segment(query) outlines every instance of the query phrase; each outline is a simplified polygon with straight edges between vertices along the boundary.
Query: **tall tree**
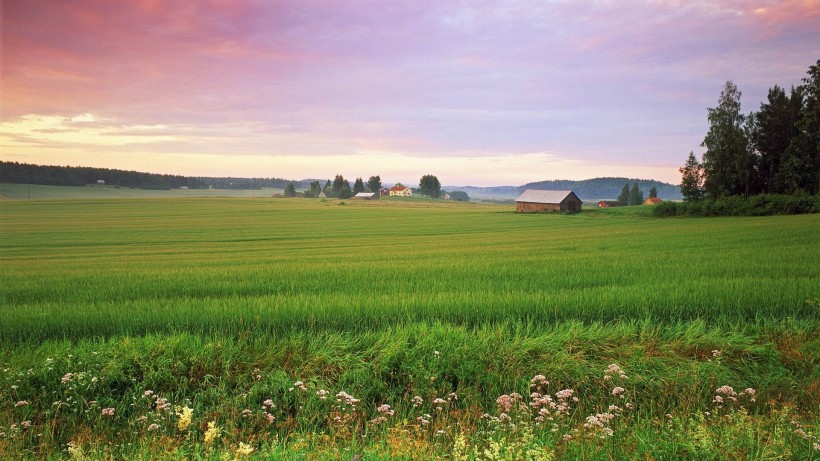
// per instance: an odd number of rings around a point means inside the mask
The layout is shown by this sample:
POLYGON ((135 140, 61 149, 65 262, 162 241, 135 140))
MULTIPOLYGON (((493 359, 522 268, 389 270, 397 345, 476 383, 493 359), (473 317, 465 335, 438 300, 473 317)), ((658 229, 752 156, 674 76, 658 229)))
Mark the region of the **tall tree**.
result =
POLYGON ((745 117, 741 112, 741 93, 731 81, 727 81, 719 99, 717 108, 708 108, 709 130, 702 144, 707 149, 703 156, 704 188, 711 197, 717 198, 729 195, 749 194, 750 182, 754 165, 753 159, 749 156, 746 134, 744 130, 745 117))
POLYGON ((784 185, 784 192, 794 192, 801 191, 811 194, 820 193, 820 58, 817 63, 809 68, 808 77, 803 79, 804 84, 800 86, 800 90, 805 99, 802 107, 800 120, 795 124, 798 132, 792 139, 785 155, 782 168, 784 177, 774 182, 784 185))
POLYGON ((308 198, 315 198, 319 197, 321 190, 321 186, 320 181, 316 180, 311 182, 309 189, 305 191, 304 196, 308 198))
POLYGON ((341 188, 336 196, 341 199, 348 199, 352 197, 352 192, 350 188, 350 185, 348 181, 344 181, 341 188))
POLYGON ((656 198, 658 193, 657 189, 658 188, 654 186, 650 188, 649 195, 650 198, 656 198))
POLYGON ((703 180, 702 167, 695 156, 693 152, 690 152, 688 159, 685 165, 679 169, 682 175, 682 180, 680 186, 681 193, 686 201, 696 201, 701 199, 704 195, 703 186, 703 180))
POLYGON ((367 187, 370 192, 379 193, 382 187, 380 176, 376 175, 369 178, 367 183, 367 187))
POLYGON ((803 97, 799 89, 792 88, 791 97, 787 96, 785 91, 777 85, 769 89, 767 103, 761 103, 760 109, 755 115, 750 140, 759 155, 758 180, 761 192, 783 192, 776 189, 774 179, 778 175, 783 158, 792 140, 798 133, 797 124, 802 106, 803 97))
POLYGON ((441 194, 441 185, 437 177, 433 175, 425 175, 421 177, 419 184, 419 192, 423 195, 433 198, 438 198, 441 194))
POLYGON ((295 186, 293 182, 289 182, 284 189, 284 196, 287 197, 295 197, 296 193, 295 186))
POLYGON ((644 200, 643 192, 641 191, 637 182, 634 182, 629 192, 629 205, 641 205, 644 200))
POLYGON ((353 187, 353 191, 352 191, 354 195, 364 191, 365 189, 363 181, 361 177, 360 177, 356 179, 353 187))
POLYGON ((620 206, 627 206, 629 203, 629 196, 630 192, 629 187, 629 183, 625 184, 617 200, 620 206))
POLYGON ((342 175, 336 175, 332 184, 332 189, 331 187, 333 197, 340 197, 340 193, 345 186, 350 192, 350 185, 348 180, 344 179, 342 175))

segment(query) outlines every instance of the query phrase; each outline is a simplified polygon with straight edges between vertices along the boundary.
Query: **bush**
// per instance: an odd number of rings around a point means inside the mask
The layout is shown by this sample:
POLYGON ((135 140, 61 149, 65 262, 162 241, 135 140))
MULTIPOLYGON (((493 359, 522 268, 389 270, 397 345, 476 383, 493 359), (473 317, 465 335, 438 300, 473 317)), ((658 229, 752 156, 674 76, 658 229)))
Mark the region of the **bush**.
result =
POLYGON ((820 196, 796 195, 761 194, 747 198, 736 196, 724 197, 716 200, 708 199, 681 203, 665 202, 656 205, 653 211, 654 216, 660 217, 677 216, 760 216, 783 215, 814 213, 820 213, 820 196))
POLYGON ((676 216, 678 211, 678 204, 674 202, 669 201, 665 201, 655 205, 653 208, 653 215, 657 217, 663 217, 676 216))

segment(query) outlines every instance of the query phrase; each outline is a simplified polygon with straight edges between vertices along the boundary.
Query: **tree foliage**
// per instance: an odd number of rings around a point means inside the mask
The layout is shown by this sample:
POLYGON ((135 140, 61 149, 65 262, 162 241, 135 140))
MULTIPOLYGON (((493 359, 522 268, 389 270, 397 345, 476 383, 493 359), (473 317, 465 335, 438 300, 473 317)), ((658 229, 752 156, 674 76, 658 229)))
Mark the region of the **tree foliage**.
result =
POLYGON ((746 118, 741 112, 741 93, 733 82, 727 81, 720 95, 717 107, 708 109, 708 119, 710 127, 702 144, 706 149, 703 156, 704 189, 709 196, 715 198, 730 195, 748 194, 752 170, 754 166, 753 160, 749 155, 746 133, 744 129, 744 125, 746 118))
POLYGON ((657 188, 654 186, 650 188, 649 195, 650 198, 656 198, 658 193, 657 188))
POLYGON ((304 192, 304 197, 309 198, 319 198, 322 189, 319 180, 315 180, 310 183, 309 189, 304 192))
POLYGON ((285 186, 284 191, 284 196, 287 197, 295 197, 296 193, 295 186, 293 182, 290 182, 285 186))
POLYGON ((341 198, 349 198, 352 196, 349 182, 340 174, 335 176, 329 194, 326 190, 326 194, 328 197, 341 198), (349 196, 346 197, 342 197, 342 192, 345 188, 348 191, 344 194, 349 196))
POLYGON ((682 181, 680 186, 682 194, 686 201, 694 201, 699 200, 704 196, 703 185, 703 178, 702 167, 692 151, 689 156, 685 165, 679 169, 682 175, 682 181))
POLYGON ((628 199, 629 205, 641 205, 644 200, 643 192, 640 189, 637 182, 635 182, 630 189, 628 199))
POLYGON ((363 181, 361 177, 360 177, 355 180, 353 188, 353 191, 352 191, 354 195, 360 193, 360 192, 364 192, 365 188, 363 181))
POLYGON ((376 175, 377 176, 371 176, 368 180, 367 184, 367 188, 370 192, 379 193, 382 187, 380 176, 376 175))
POLYGON ((802 85, 792 89, 789 96, 778 84, 770 88, 766 102, 762 103, 759 111, 744 116, 740 112, 740 92, 731 81, 727 82, 719 98, 717 107, 708 109, 709 129, 702 145, 706 148, 700 164, 691 152, 687 162, 680 170, 682 174, 681 192, 688 202, 705 197, 715 199, 732 196, 748 196, 771 193, 790 194, 817 194, 820 190, 820 60, 814 65, 810 66, 802 85))
POLYGON ((438 198, 441 194, 441 185, 437 177, 433 175, 423 175, 420 180, 418 189, 420 194, 433 198, 438 198))
POLYGON ((623 188, 620 194, 617 199, 619 205, 622 206, 626 206, 629 204, 629 200, 630 194, 629 184, 628 183, 623 186, 623 188))
POLYGON ((470 200, 469 196, 466 192, 462 191, 454 191, 449 193, 450 195, 451 200, 461 201, 465 201, 465 202, 470 200))

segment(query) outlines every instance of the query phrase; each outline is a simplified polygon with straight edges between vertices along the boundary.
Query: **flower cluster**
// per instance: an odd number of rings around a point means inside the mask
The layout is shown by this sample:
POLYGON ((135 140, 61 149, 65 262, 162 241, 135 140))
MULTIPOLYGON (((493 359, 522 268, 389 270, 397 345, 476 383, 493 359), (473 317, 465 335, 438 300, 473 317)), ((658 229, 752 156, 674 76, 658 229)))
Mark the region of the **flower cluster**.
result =
POLYGON ((605 381, 609 381, 613 379, 613 377, 617 376, 621 379, 628 379, 628 377, 622 369, 616 364, 610 364, 605 371, 605 373, 603 378, 605 381))
POLYGON ((186 406, 184 407, 175 406, 174 410, 178 418, 177 427, 180 432, 182 432, 188 429, 192 422, 193 411, 194 410, 186 406))
POLYGON ((384 404, 377 407, 378 416, 377 416, 371 420, 371 424, 377 425, 382 424, 388 421, 388 418, 394 415, 395 411, 391 409, 390 405, 384 404))
POLYGON ((728 403, 733 404, 738 403, 738 398, 746 397, 751 402, 755 402, 755 397, 756 391, 752 388, 747 388, 738 394, 731 386, 725 385, 716 389, 712 402, 715 403, 718 408, 722 408, 724 404, 728 403))

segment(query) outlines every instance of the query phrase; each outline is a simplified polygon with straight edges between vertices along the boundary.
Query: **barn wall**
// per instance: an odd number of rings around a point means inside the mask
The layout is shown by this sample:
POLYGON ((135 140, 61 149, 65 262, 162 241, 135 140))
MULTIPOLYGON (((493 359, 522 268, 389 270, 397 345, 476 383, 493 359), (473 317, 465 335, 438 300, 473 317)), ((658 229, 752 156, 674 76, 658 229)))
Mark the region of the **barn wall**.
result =
POLYGON ((529 213, 549 211, 561 211, 561 205, 559 204, 530 203, 531 202, 516 202, 516 211, 519 212, 529 213))

